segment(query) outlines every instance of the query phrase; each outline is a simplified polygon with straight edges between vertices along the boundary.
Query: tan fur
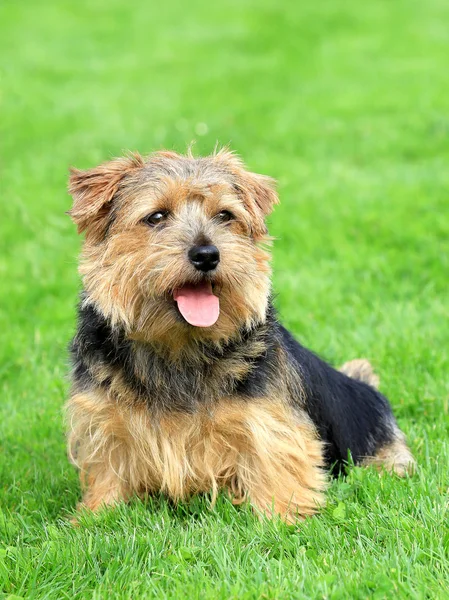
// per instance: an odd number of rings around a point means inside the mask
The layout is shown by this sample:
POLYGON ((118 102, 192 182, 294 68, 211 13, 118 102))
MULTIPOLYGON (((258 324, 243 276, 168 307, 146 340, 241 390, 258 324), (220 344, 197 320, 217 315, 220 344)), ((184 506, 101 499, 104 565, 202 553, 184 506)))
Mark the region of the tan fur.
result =
POLYGON ((380 381, 379 376, 374 371, 372 366, 368 360, 364 359, 354 359, 343 364, 339 370, 348 376, 368 384, 377 389, 378 389, 380 381))
POLYGON ((143 166, 143 158, 137 153, 131 153, 127 156, 118 158, 97 167, 84 171, 72 168, 70 172, 69 191, 74 196, 74 204, 69 214, 77 225, 79 234, 86 230, 86 237, 91 241, 98 241, 103 229, 104 219, 109 210, 109 206, 123 178, 132 171, 143 166))
POLYGON ((267 232, 264 218, 271 213, 273 206, 279 202, 278 196, 275 191, 275 182, 272 178, 262 175, 249 172, 241 160, 232 152, 224 149, 216 154, 216 160, 225 164, 231 171, 236 178, 238 182, 236 186, 240 193, 243 201, 252 218, 252 226, 254 234, 257 238, 263 239, 267 232))
POLYGON ((322 445, 306 416, 294 414, 282 401, 265 399, 250 403, 243 401, 225 399, 194 414, 168 413, 158 416, 150 415, 146 406, 132 407, 124 402, 114 402, 101 391, 74 395, 68 405, 70 428, 69 437, 72 459, 81 469, 81 480, 87 489, 82 503, 94 511, 102 505, 128 499, 134 494, 161 491, 177 502, 199 492, 212 492, 213 501, 220 489, 228 490, 234 503, 249 501, 256 510, 269 515, 278 514, 290 522, 315 512, 323 502, 322 493, 326 486, 326 477, 322 468, 322 445))
MULTIPOLYGON (((84 493, 82 504, 92 510, 140 495, 161 491, 176 502, 197 493, 211 493, 213 502, 219 490, 227 490, 235 504, 248 501, 259 514, 279 515, 289 523, 314 513, 322 503, 327 478, 323 469, 323 445, 300 403, 305 396, 300 376, 278 348, 276 352, 277 371, 269 374, 262 398, 238 398, 238 386, 251 372, 254 362, 270 350, 260 331, 264 328, 270 294, 270 253, 265 218, 278 201, 273 179, 247 171, 238 157, 224 149, 209 157, 196 159, 171 152, 160 152, 144 158, 136 153, 86 171, 72 170, 69 187, 74 200, 70 214, 80 231, 87 233, 79 265, 86 299, 107 320, 112 338, 118 332, 132 349, 124 365, 107 352, 85 359, 83 367, 88 373, 88 387, 75 381, 67 409, 69 424, 69 453, 79 469, 84 493), (209 280, 221 306, 218 321, 212 327, 191 327, 181 317, 173 300, 177 289, 209 280), (198 272, 187 257, 191 246, 215 244, 220 251, 220 262, 212 275, 198 272), (146 217, 162 210, 168 220, 153 228, 146 217), (243 332, 252 332, 250 343, 241 344, 243 332), (232 212, 234 219, 220 219, 221 211, 232 212), (148 363, 148 347, 158 360, 148 363), (166 386, 168 367, 172 376, 169 392, 166 386), (227 345, 236 346, 233 352, 223 352, 227 345), (154 392, 148 392, 149 371, 154 392), (175 393, 178 382, 185 396, 175 393), (287 402, 295 397, 296 409, 287 402)), ((395 443, 366 461, 372 464, 390 466, 397 472, 412 458, 399 431, 395 443)), ((341 371, 376 387, 379 381, 368 362, 360 360, 344 364, 341 371)), ((88 353, 81 344, 80 354, 88 353)))
MULTIPOLYGON (((393 472, 400 476, 413 473, 416 466, 416 462, 409 449, 404 435, 394 423, 395 440, 378 451, 375 456, 366 458, 362 464, 366 466, 375 466, 379 471, 383 470, 393 472)), ((372 365, 365 359, 355 359, 344 364, 340 369, 340 371, 353 378, 364 382, 376 388, 379 386, 379 377, 374 372, 372 365)))
POLYGON ((413 474, 416 467, 416 461, 408 448, 404 434, 395 426, 395 440, 391 443, 383 447, 372 457, 368 457, 361 463, 365 466, 373 466, 380 471, 392 472, 402 477, 408 474, 413 474))
POLYGON ((70 214, 80 230, 87 230, 81 258, 80 272, 90 299, 114 325, 124 325, 131 338, 158 344, 161 350, 176 359, 179 355, 194 351, 197 343, 205 340, 220 343, 228 341, 241 326, 264 321, 270 287, 270 254, 263 248, 270 243, 264 224, 264 218, 278 200, 270 178, 245 171, 240 160, 229 151, 221 151, 210 157, 197 160, 170 152, 159 152, 144 159, 137 155, 115 160, 88 171, 72 170, 69 188, 74 198, 74 204, 70 214), (187 251, 198 239, 211 240, 220 248, 221 260, 213 281, 220 295, 220 317, 214 328, 198 328, 194 331, 179 319, 174 308, 173 291, 183 285, 200 281, 201 276, 187 260, 187 251), (159 210, 170 211, 170 228, 150 228, 141 221, 147 215, 159 210), (225 226, 213 219, 222 210, 230 210, 237 218, 225 226), (112 221, 110 215, 113 197, 115 207, 112 221), (107 228, 108 236, 102 237, 107 228))

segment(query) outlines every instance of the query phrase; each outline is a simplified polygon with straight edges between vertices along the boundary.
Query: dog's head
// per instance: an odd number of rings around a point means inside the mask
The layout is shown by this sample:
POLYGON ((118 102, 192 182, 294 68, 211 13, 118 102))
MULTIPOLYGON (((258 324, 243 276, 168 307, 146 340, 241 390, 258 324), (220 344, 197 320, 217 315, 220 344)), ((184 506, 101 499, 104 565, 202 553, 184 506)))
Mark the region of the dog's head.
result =
POLYGON ((269 240, 264 220, 278 200, 271 178, 248 172, 240 160, 231 152, 222 150, 208 158, 196 158, 162 151, 146 158, 132 154, 86 171, 72 170, 69 185, 74 201, 70 214, 79 231, 86 233, 80 269, 88 299, 115 325, 123 326, 129 336, 176 348, 190 341, 228 341, 240 328, 264 321, 270 288, 269 253, 262 247, 269 240))

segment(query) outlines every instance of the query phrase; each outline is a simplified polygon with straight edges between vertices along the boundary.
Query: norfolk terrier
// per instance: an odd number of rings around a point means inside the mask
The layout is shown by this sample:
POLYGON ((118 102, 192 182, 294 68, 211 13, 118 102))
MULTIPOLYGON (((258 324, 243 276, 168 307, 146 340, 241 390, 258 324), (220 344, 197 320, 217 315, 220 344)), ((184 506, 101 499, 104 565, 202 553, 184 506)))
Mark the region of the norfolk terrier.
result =
POLYGON ((299 343, 279 322, 272 302, 269 242, 265 219, 278 201, 273 179, 249 172, 237 156, 225 149, 203 158, 163 151, 144 158, 134 153, 85 171, 71 170, 69 189, 74 201, 69 214, 85 237, 80 266, 83 288, 79 305, 77 332, 71 344, 72 384, 67 409, 70 457, 79 468, 84 493, 81 505, 93 510, 141 495, 161 492, 176 502, 198 493, 210 493, 213 502, 220 490, 226 490, 234 503, 249 502, 259 514, 278 515, 288 522, 313 514, 323 503, 329 471, 339 472, 347 462, 372 465, 403 475, 415 464, 387 400, 377 389, 378 380, 367 360, 350 361, 337 371, 299 343))

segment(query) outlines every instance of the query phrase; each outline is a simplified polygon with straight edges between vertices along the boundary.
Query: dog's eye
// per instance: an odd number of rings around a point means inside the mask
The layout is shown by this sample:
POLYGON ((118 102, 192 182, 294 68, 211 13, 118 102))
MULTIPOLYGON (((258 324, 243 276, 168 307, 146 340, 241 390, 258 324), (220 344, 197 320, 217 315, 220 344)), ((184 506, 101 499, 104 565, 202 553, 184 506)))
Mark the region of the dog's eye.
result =
POLYGON ((157 225, 162 222, 166 219, 168 215, 168 211, 158 211, 146 216, 142 221, 144 223, 150 226, 153 226, 157 225))
POLYGON ((224 210, 217 214, 216 218, 222 222, 227 222, 232 220, 236 218, 234 216, 230 211, 224 210))

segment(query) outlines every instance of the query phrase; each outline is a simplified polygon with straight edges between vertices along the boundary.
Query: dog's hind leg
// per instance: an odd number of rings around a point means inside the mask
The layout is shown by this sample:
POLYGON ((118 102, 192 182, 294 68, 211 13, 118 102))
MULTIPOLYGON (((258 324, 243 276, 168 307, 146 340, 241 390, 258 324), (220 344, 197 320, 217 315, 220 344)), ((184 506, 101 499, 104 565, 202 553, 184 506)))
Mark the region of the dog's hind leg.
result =
POLYGON ((393 441, 383 446, 377 450, 374 456, 366 458, 361 464, 365 466, 374 466, 377 470, 382 471, 392 472, 402 477, 408 474, 413 474, 416 467, 416 462, 410 450, 407 445, 405 435, 394 422, 394 437, 393 441))
MULTIPOLYGON (((416 462, 409 449, 406 442, 405 436, 393 418, 392 426, 393 432, 393 440, 377 450, 374 456, 368 457, 363 461, 362 465, 372 465, 378 469, 393 472, 401 476, 413 473, 416 466, 416 462)), ((364 359, 355 359, 344 364, 338 369, 346 375, 352 378, 363 382, 377 389, 379 386, 379 376, 375 374, 372 366, 368 360, 364 359)))

